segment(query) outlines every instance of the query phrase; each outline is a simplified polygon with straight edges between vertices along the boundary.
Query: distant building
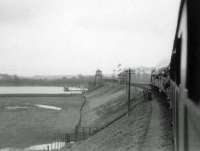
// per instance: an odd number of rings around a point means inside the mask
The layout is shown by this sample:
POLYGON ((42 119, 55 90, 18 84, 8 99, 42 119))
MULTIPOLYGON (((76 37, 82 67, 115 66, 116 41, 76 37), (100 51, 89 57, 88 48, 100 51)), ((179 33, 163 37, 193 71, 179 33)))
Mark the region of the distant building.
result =
POLYGON ((103 82, 103 76, 102 71, 98 69, 97 71, 96 69, 95 80, 95 85, 101 85, 103 82))

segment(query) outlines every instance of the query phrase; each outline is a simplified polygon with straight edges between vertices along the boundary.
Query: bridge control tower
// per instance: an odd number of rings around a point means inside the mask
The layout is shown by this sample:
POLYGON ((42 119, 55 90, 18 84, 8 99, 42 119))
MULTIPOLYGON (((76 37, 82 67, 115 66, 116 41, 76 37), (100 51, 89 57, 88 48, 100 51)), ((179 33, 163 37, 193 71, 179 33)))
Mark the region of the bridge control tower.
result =
POLYGON ((95 80, 95 85, 101 85, 103 82, 103 75, 101 70, 99 68, 97 71, 96 69, 95 80))

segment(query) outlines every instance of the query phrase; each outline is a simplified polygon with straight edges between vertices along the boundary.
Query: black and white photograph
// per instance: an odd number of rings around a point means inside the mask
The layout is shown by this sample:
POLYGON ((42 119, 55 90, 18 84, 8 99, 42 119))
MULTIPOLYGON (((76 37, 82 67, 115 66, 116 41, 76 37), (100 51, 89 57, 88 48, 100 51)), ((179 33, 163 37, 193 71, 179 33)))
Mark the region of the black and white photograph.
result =
POLYGON ((194 0, 0 0, 0 151, 200 151, 200 14, 200 0, 194 0))

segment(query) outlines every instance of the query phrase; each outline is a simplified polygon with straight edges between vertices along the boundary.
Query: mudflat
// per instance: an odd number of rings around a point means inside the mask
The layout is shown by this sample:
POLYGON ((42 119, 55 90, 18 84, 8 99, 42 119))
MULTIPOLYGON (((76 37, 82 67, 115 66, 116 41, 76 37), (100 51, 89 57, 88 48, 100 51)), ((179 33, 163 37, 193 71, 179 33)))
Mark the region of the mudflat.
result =
POLYGON ((75 96, 61 97, 56 97, 0 97, 0 148, 12 147, 22 148, 27 147, 32 145, 41 144, 53 141, 57 137, 66 133, 72 132, 79 119, 79 110, 83 100, 81 96, 75 96))

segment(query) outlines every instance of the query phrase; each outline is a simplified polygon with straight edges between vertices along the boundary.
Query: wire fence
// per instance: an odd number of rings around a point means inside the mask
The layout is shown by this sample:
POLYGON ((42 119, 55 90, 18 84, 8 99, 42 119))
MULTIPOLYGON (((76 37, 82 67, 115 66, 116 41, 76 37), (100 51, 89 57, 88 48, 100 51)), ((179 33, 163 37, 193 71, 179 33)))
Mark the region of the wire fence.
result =
POLYGON ((91 136, 92 136, 100 130, 99 128, 93 127, 79 127, 75 128, 75 129, 74 133, 68 133, 61 135, 60 134, 54 138, 54 140, 51 144, 47 144, 43 146, 41 150, 46 151, 57 151, 64 147, 69 148, 70 148, 73 143, 76 142, 84 140, 90 137, 91 136))

